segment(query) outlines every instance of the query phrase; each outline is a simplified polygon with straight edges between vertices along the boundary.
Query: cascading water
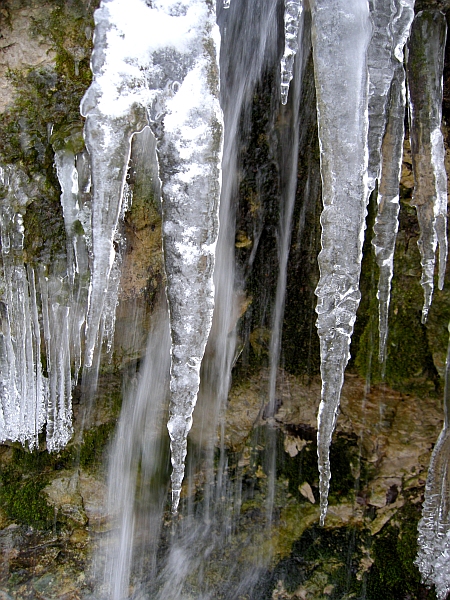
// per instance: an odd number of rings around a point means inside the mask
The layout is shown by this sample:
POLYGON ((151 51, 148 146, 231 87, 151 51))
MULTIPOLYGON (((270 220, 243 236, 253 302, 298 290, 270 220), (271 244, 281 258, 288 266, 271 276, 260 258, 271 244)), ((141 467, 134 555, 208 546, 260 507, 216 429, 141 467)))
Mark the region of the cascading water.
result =
MULTIPOLYGON (((277 397, 288 270, 297 198, 299 148, 309 145, 302 131, 303 76, 313 55, 322 184, 322 249, 319 255, 320 278, 316 289, 322 384, 317 441, 319 465, 320 523, 326 522, 330 475, 330 449, 360 296, 359 286, 366 214, 370 192, 376 193, 378 208, 372 241, 379 270, 379 359, 387 362, 388 318, 398 220, 406 95, 403 48, 407 42, 407 70, 412 160, 416 186, 412 200, 419 217, 425 323, 432 299, 435 253, 439 243, 439 290, 443 287, 447 253, 446 219, 447 191, 441 123, 443 51, 446 33, 445 16, 439 11, 420 11, 413 20, 414 1, 319 0, 267 3, 256 0, 225 2, 215 10, 208 1, 103 0, 95 14, 96 29, 92 59, 93 81, 82 102, 87 153, 55 148, 55 166, 60 184, 66 243, 65 261, 56 261, 51 270, 26 263, 23 221, 33 186, 11 167, 1 167, 0 223, 2 263, 0 365, 0 440, 36 447, 45 426, 48 451, 59 451, 72 436, 71 408, 73 387, 82 368, 86 392, 93 393, 103 359, 102 345, 111 356, 125 239, 122 229, 128 202, 134 201, 127 180, 131 148, 143 134, 143 157, 153 164, 155 143, 161 194, 162 236, 167 302, 159 300, 149 338, 145 364, 125 388, 125 399, 110 457, 108 511, 114 527, 97 555, 98 596, 112 599, 214 597, 216 589, 202 571, 237 532, 244 486, 239 467, 230 478, 224 439, 224 417, 237 350, 237 322, 253 300, 246 287, 251 270, 266 249, 264 215, 249 236, 236 231, 236 219, 244 220, 236 204, 243 178, 242 151, 259 85, 273 77, 271 126, 277 133, 262 132, 256 144, 261 155, 265 143, 276 175, 254 165, 254 184, 261 198, 268 180, 277 179, 278 214, 270 216, 276 257, 266 302, 260 302, 261 321, 269 327, 267 390, 255 421, 272 427, 265 439, 268 455, 265 525, 272 527, 276 502, 277 397), (166 420, 169 434, 172 466, 172 513, 172 532, 163 523, 168 484, 166 420), (235 246, 252 249, 236 267, 235 246)), ((447 413, 444 429, 433 453, 419 537, 419 566, 425 579, 435 583, 440 599, 450 590, 444 564, 448 556, 447 413)), ((253 597, 272 556, 262 543, 247 562, 245 544, 225 566, 227 583, 219 590, 223 598, 253 597)), ((251 212, 263 215, 259 199, 250 198, 251 212)), ((314 492, 303 484, 299 492, 315 504, 314 492)), ((300 237, 308 204, 301 206, 300 237)), ((258 533, 251 542, 258 547, 258 533)))

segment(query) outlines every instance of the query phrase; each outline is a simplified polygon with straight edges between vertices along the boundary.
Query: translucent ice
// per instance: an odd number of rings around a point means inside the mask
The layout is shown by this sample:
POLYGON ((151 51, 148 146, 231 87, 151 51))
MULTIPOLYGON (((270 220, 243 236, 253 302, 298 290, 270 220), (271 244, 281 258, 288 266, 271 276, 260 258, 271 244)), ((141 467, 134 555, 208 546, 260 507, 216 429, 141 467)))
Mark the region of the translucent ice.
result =
POLYGON ((445 154, 441 129, 442 113, 444 52, 447 28, 445 16, 438 10, 426 10, 418 13, 414 20, 408 45, 408 58, 407 62, 410 118, 410 129, 412 161, 415 183, 412 203, 416 206, 420 230, 419 247, 421 255, 422 271, 421 283, 424 290, 424 303, 421 321, 426 321, 432 299, 434 283, 435 253, 439 243, 439 289, 443 287, 447 257, 447 178, 444 163, 445 154))
POLYGON ((395 68, 394 75, 390 88, 390 96, 387 108, 387 122, 382 144, 381 153, 382 158, 377 198, 378 210, 374 227, 374 236, 372 241, 379 270, 379 275, 377 296, 379 303, 379 361, 384 363, 388 329, 388 320, 393 263, 396 237, 398 229, 399 199, 399 188, 403 151, 405 104, 405 77, 403 65, 399 63, 395 68))
POLYGON ((303 9, 303 0, 285 0, 284 26, 285 36, 285 47, 283 56, 281 60, 281 100, 283 105, 287 104, 290 83, 293 77, 294 59, 299 47, 299 31, 301 28, 300 21, 302 17, 303 9))
POLYGON ((336 419, 345 367, 348 361, 350 339, 360 298, 359 281, 368 190, 367 183, 368 86, 366 52, 371 35, 371 25, 367 2, 363 0, 315 0, 311 2, 312 18, 312 32, 321 159, 323 210, 321 217, 322 231, 322 249, 319 255, 320 279, 316 290, 318 319, 317 325, 320 338, 321 358, 322 394, 318 417, 318 447, 322 524, 326 515, 330 474, 329 449, 336 419))
POLYGON ((384 0, 378 1, 374 0, 369 3, 374 30, 368 52, 369 76, 369 192, 373 191, 378 183, 378 212, 375 223, 373 243, 379 271, 378 291, 379 309, 379 361, 384 363, 387 335, 391 282, 393 274, 393 257, 398 226, 399 200, 399 188, 403 150, 405 102, 405 78, 403 64, 403 51, 414 15, 414 0, 384 0))
POLYGON ((422 575, 423 582, 428 585, 435 584, 438 600, 444 600, 450 591, 450 444, 450 339, 449 341, 446 364, 444 400, 444 427, 434 448, 428 471, 425 492, 425 498, 422 510, 422 517, 418 525, 418 552, 416 563, 422 575))

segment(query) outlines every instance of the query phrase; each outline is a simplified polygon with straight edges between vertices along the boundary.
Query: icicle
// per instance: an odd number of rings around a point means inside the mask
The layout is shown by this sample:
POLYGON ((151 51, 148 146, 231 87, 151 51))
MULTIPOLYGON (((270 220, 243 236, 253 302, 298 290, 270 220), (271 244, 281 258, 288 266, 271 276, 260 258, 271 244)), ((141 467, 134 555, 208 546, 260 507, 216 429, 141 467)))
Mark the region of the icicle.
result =
POLYGON ((383 363, 385 359, 391 284, 393 273, 393 258, 398 227, 399 201, 399 187, 403 152, 405 97, 405 77, 403 65, 403 49, 412 24, 414 0, 398 0, 394 3, 389 0, 382 3, 374 3, 371 8, 375 29, 369 49, 369 76, 370 80, 369 93, 369 191, 374 190, 377 179, 379 184, 377 200, 378 212, 375 223, 373 244, 377 262, 380 271, 377 296, 379 301, 379 360, 383 363))
POLYGON ((319 255, 320 279, 316 290, 318 319, 317 325, 320 338, 321 356, 322 394, 318 417, 318 447, 322 524, 327 510, 330 473, 329 449, 337 415, 344 372, 349 356, 349 345, 360 297, 359 282, 367 198, 367 130, 368 126, 366 50, 371 37, 371 26, 367 2, 363 0, 315 0, 311 3, 312 17, 312 32, 315 72, 323 191, 322 234, 322 249, 319 255))
MULTIPOLYGON (((210 38, 215 43, 207 60, 202 49, 202 33, 200 28, 198 43, 199 52, 194 53, 194 63, 180 84, 175 95, 167 100, 164 133, 158 148, 163 200, 163 237, 172 344, 170 416, 168 426, 171 441, 172 463, 172 511, 177 511, 184 471, 184 461, 186 454, 187 435, 192 425, 192 414, 196 403, 200 380, 199 372, 211 326, 214 303, 213 275, 218 227, 218 206, 220 191, 219 179, 220 175, 222 119, 218 99, 218 79, 211 79, 209 72, 217 73, 218 41, 210 38)), ((216 33, 213 15, 205 13, 202 22, 209 31, 216 33)))
POLYGON ((74 230, 75 223, 78 218, 79 207, 78 202, 78 174, 75 165, 75 156, 72 151, 64 150, 55 151, 55 162, 58 178, 61 188, 61 203, 63 211, 67 242, 67 253, 68 273, 71 284, 73 284, 75 273, 77 270, 76 241, 76 234, 74 230))
POLYGON ((376 182, 379 178, 381 166, 381 146, 383 137, 385 133, 388 114, 387 106, 391 84, 396 66, 403 61, 403 48, 407 39, 414 14, 414 0, 370 0, 369 5, 374 31, 369 45, 368 54, 369 78, 369 132, 368 136, 369 154, 368 182, 369 188, 369 193, 375 189, 376 182))
POLYGON ((85 365, 91 365, 104 309, 114 255, 113 242, 120 214, 131 136, 146 124, 147 114, 159 145, 158 149, 163 198, 163 233, 172 339, 171 397, 169 428, 171 440, 173 471, 173 510, 177 509, 184 468, 187 434, 190 428, 199 385, 199 370, 211 324, 214 291, 212 277, 217 229, 217 213, 221 140, 221 118, 218 100, 218 68, 217 63, 218 29, 207 1, 155 2, 151 8, 142 0, 104 0, 95 14, 96 28, 95 46, 92 61, 94 80, 82 102, 82 112, 86 116, 85 139, 91 157, 93 188, 93 267, 88 320, 85 365))
POLYGON ((415 184, 412 203, 416 206, 421 235, 418 242, 421 254, 422 272, 421 282, 425 296, 421 322, 426 322, 432 299, 436 248, 439 243, 439 290, 443 287, 447 257, 447 179, 444 162, 444 148, 441 130, 442 113, 444 53, 447 27, 445 17, 439 10, 418 12, 413 23, 408 48, 407 68, 410 111, 411 149, 415 184))
POLYGON ((298 52, 299 42, 298 38, 300 25, 300 21, 303 11, 303 0, 285 0, 284 26, 285 36, 285 47, 283 56, 281 60, 281 101, 283 105, 287 104, 290 83, 293 77, 293 72, 295 56, 298 52))
POLYGON ((450 430, 449 426, 450 412, 450 338, 449 341, 446 364, 444 402, 444 427, 434 448, 429 466, 425 491, 425 498, 422 510, 422 517, 418 525, 418 552, 416 563, 422 575, 422 581, 427 585, 435 584, 438 600, 444 600, 450 591, 450 472, 449 468, 450 448, 450 430))
POLYGON ((0 353, 0 441, 19 441, 34 449, 38 444, 38 435, 44 426, 47 390, 40 359, 40 335, 37 308, 36 290, 33 270, 24 266, 23 246, 24 232, 22 215, 31 199, 32 184, 24 174, 12 167, 0 168, 0 182, 5 193, 4 199, 0 201, 0 222, 2 273, 0 353))
POLYGON ((70 337, 70 308, 57 302, 64 293, 62 281, 56 277, 46 278, 42 272, 39 278, 39 285, 41 296, 44 337, 47 359, 48 385, 47 425, 46 430, 47 449, 51 452, 60 450, 68 443, 73 432, 72 423, 72 391, 70 337))
POLYGON ((388 110, 388 121, 381 150, 382 160, 379 188, 377 197, 378 211, 374 227, 374 237, 372 241, 379 270, 379 276, 377 296, 379 303, 379 361, 384 364, 388 329, 388 318, 396 236, 398 231, 399 199, 399 188, 403 151, 405 104, 405 77, 403 65, 399 64, 396 69, 390 92, 390 104, 388 110))

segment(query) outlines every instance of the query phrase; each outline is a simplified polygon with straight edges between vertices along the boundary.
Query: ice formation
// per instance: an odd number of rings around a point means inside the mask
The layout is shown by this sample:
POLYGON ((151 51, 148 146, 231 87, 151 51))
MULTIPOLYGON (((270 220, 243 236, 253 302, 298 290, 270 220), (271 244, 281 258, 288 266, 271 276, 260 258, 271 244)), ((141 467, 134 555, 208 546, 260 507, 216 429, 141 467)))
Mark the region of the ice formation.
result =
POLYGON ((132 135, 149 122, 157 139, 163 202, 163 239, 172 342, 170 417, 168 427, 171 440, 172 460, 173 511, 177 510, 184 471, 187 435, 190 429, 199 385, 199 370, 211 324, 214 299, 213 272, 218 223, 219 173, 221 149, 221 115, 218 99, 218 31, 213 10, 202 0, 175 2, 162 0, 149 6, 142 0, 104 0, 95 14, 96 34, 92 65, 94 80, 83 100, 82 111, 86 117, 85 138, 91 158, 93 186, 93 263, 86 346, 86 365, 91 366, 95 349, 101 342, 99 334, 115 252, 113 243, 120 214, 132 135))
POLYGON ((418 12, 414 20, 408 45, 408 57, 407 61, 412 160, 415 184, 412 203, 416 206, 420 230, 419 246, 421 255, 422 271, 421 283, 424 290, 424 302, 421 321, 426 321, 433 294, 436 247, 439 243, 439 290, 443 287, 447 257, 447 179, 444 162, 445 154, 441 129, 442 114, 444 53, 447 28, 445 16, 439 10, 418 12))
POLYGON ((38 436, 46 424, 46 438, 48 451, 56 451, 65 446, 72 435, 72 388, 71 369, 72 359, 70 347, 69 319, 72 309, 61 277, 40 271, 36 273, 33 266, 25 264, 23 214, 36 193, 35 183, 19 170, 11 167, 0 169, 0 181, 5 195, 0 202, 0 221, 2 272, 1 281, 0 386, 0 441, 18 441, 32 449, 38 446, 38 436), (41 354, 45 350, 47 357, 46 376, 41 361, 41 354), (40 316, 43 322, 43 330, 41 333, 40 316), (45 343, 42 349, 41 337, 45 343))
POLYGON ((312 33, 321 160, 323 212, 321 216, 322 234, 322 249, 319 255, 320 279, 316 290, 318 319, 317 324, 320 340, 322 387, 322 393, 318 416, 318 449, 322 524, 326 515, 330 474, 329 449, 337 415, 345 368, 349 357, 349 345, 360 297, 359 284, 367 200, 368 196, 367 177, 368 85, 366 52, 372 32, 367 2, 360 0, 315 0, 311 3, 312 19, 312 33))
POLYGON ((446 365, 444 401, 444 427, 434 448, 429 466, 425 491, 425 497, 422 512, 422 517, 418 525, 418 554, 416 563, 422 575, 422 579, 426 585, 435 584, 438 600, 444 600, 450 591, 450 474, 449 470, 450 450, 450 431, 449 427, 450 411, 450 339, 449 342, 446 365))
POLYGON ((45 423, 48 385, 42 371, 41 356, 41 341, 37 310, 37 297, 35 275, 32 268, 27 269, 24 263, 23 250, 24 236, 23 215, 30 200, 30 187, 24 174, 11 168, 0 168, 0 182, 4 192, 0 204, 0 223, 2 270, 1 286, 0 383, 0 441, 19 441, 34 449, 38 444, 38 435, 45 423))
POLYGON ((368 51, 369 77, 369 134, 368 138, 369 156, 369 192, 373 191, 378 182, 377 204, 378 208, 374 229, 374 237, 372 241, 379 270, 378 292, 379 310, 379 360, 384 363, 388 326, 388 318, 391 282, 393 274, 393 261, 398 224, 399 204, 399 189, 403 151, 405 104, 405 76, 403 64, 403 51, 414 15, 414 0, 384 0, 384 2, 371 2, 370 7, 374 31, 368 51))
POLYGON ((299 45, 299 30, 301 26, 300 22, 303 11, 303 0, 285 0, 284 26, 285 34, 285 47, 283 56, 281 60, 281 100, 283 105, 287 104, 289 89, 293 77, 294 63, 295 57, 298 51, 299 45))

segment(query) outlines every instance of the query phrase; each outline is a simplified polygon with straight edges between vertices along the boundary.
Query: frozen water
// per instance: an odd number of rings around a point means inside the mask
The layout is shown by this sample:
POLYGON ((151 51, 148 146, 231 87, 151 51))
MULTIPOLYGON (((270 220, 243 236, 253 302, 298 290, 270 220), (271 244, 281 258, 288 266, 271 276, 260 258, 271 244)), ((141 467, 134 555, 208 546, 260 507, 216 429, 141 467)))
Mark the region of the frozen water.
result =
POLYGON ((349 345, 360 297, 359 282, 368 191, 367 176, 368 86, 366 52, 371 35, 371 24, 367 2, 360 0, 315 0, 311 3, 312 17, 312 33, 317 99, 317 105, 321 159, 323 211, 321 216, 322 232, 322 249, 319 255, 320 279, 316 290, 318 319, 317 324, 320 339, 321 359, 322 393, 318 417, 318 447, 321 505, 321 523, 324 523, 328 502, 328 492, 330 476, 329 449, 336 419, 345 367, 349 357, 349 345))
POLYGON ((405 101, 405 78, 403 64, 403 51, 414 15, 414 0, 385 0, 369 2, 374 30, 368 52, 369 76, 369 192, 373 191, 378 181, 378 212, 375 223, 373 243, 379 271, 378 291, 379 309, 379 360, 384 363, 387 335, 391 282, 393 274, 393 257, 398 226, 399 200, 399 188, 403 150, 405 101))
POLYGON ((434 284, 435 256, 436 248, 439 243, 439 289, 443 287, 447 257, 447 179, 444 162, 445 155, 441 130, 442 113, 444 52, 447 28, 445 16, 439 10, 420 11, 414 20, 408 45, 408 58, 407 62, 410 117, 410 130, 412 160, 415 183, 412 203, 416 206, 420 230, 419 247, 421 255, 422 271, 421 283, 424 290, 424 302, 421 321, 426 321, 432 299, 434 284))
POLYGON ((211 325, 214 297, 213 275, 215 248, 218 229, 219 168, 221 157, 221 114, 218 99, 218 53, 219 37, 214 13, 204 0, 177 2, 162 0, 149 6, 142 0, 104 0, 95 14, 96 28, 92 65, 94 80, 82 102, 82 112, 86 116, 85 139, 91 158, 93 189, 92 233, 93 263, 87 330, 85 365, 91 367, 95 348, 102 343, 98 338, 115 256, 113 244, 121 211, 131 137, 149 121, 158 142, 158 151, 163 200, 163 236, 172 341, 171 400, 168 428, 171 439, 173 470, 173 507, 176 512, 183 477, 187 435, 190 428, 199 385, 199 371, 211 325))
POLYGON ((284 27, 285 25, 285 47, 283 56, 281 60, 281 100, 283 105, 287 104, 290 83, 293 77, 293 73, 295 56, 298 51, 299 45, 299 33, 302 29, 301 21, 303 12, 303 0, 285 0, 284 27))
POLYGON ((0 168, 0 183, 4 192, 0 201, 0 224, 2 271, 0 282, 0 318, 1 322, 0 345, 0 441, 19 441, 32 449, 38 445, 38 435, 45 423, 47 399, 47 383, 42 372, 41 357, 41 341, 38 317, 35 279, 33 269, 24 266, 23 245, 24 234, 23 217, 34 187, 25 174, 11 167, 0 168))
POLYGON ((387 123, 389 95, 394 72, 399 63, 403 65, 403 48, 407 39, 414 14, 414 0, 370 0, 369 5, 373 27, 373 33, 368 50, 369 84, 369 132, 368 136, 369 152, 369 161, 368 178, 369 192, 375 189, 376 183, 380 176, 381 162, 381 146, 387 123))
POLYGON ((403 151, 405 104, 405 77, 403 65, 399 63, 395 68, 394 76, 391 83, 389 103, 387 107, 387 123, 381 150, 382 160, 377 198, 378 210, 374 227, 374 236, 372 241, 379 270, 379 275, 377 296, 379 303, 379 360, 383 363, 386 357, 386 346, 388 331, 388 321, 391 285, 396 236, 398 231, 399 199, 399 188, 403 151))

